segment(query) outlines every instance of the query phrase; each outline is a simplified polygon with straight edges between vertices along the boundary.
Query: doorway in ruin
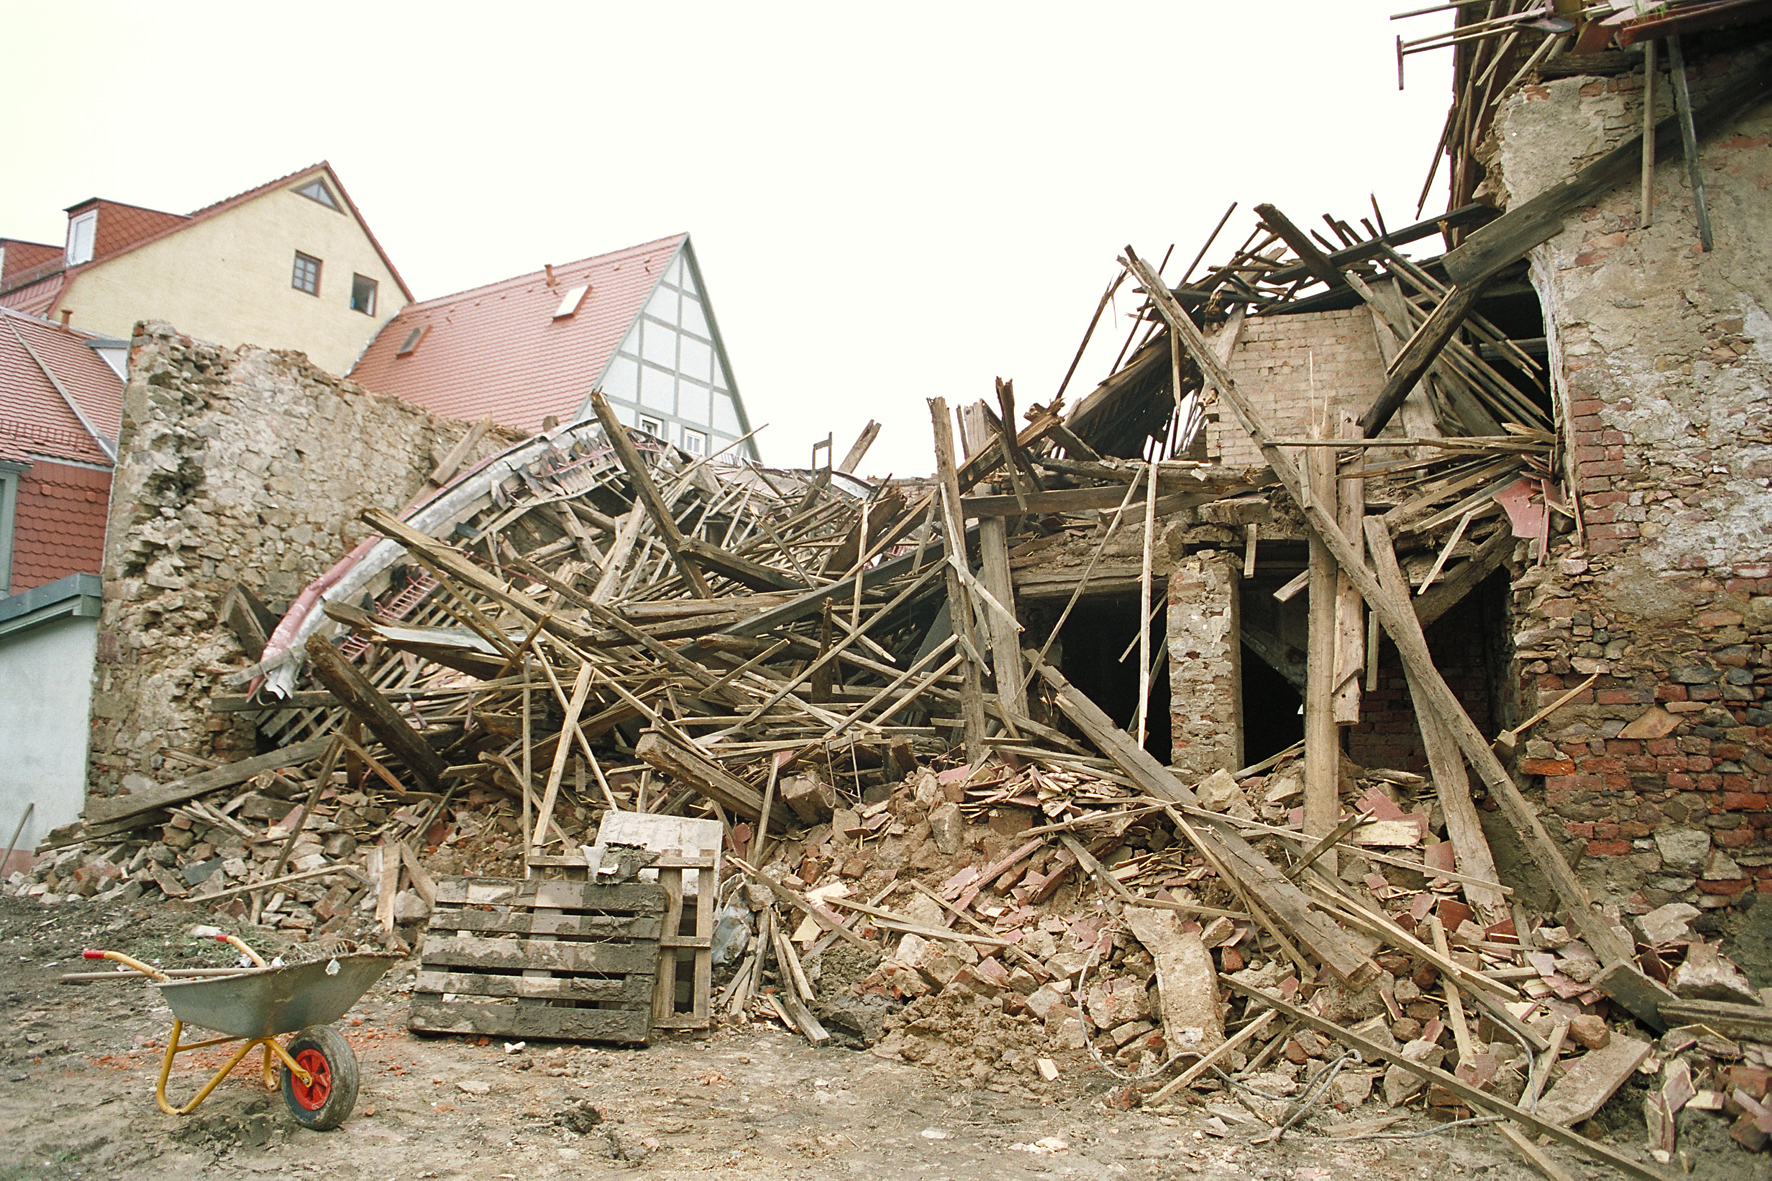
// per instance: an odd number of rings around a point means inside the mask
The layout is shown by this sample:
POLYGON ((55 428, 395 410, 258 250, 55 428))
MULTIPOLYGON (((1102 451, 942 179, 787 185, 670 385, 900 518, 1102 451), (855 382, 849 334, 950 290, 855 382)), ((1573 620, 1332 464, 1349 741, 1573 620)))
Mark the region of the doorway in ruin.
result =
POLYGON ((1303 569, 1307 550, 1301 543, 1276 542, 1264 546, 1264 560, 1255 577, 1239 583, 1239 637, 1242 647, 1243 733, 1245 765, 1259 762, 1302 740, 1304 733, 1303 703, 1308 639, 1308 593, 1299 592, 1282 601, 1274 596, 1303 569))
MULTIPOLYGON (((1139 597, 1135 595, 1086 596, 1078 602, 1060 631, 1059 671, 1130 734, 1136 731, 1139 689, 1138 649, 1139 597)), ((1164 765, 1171 761, 1170 689, 1165 651, 1165 610, 1158 609, 1151 623, 1150 650, 1154 667, 1149 690, 1148 727, 1143 748, 1164 765)))

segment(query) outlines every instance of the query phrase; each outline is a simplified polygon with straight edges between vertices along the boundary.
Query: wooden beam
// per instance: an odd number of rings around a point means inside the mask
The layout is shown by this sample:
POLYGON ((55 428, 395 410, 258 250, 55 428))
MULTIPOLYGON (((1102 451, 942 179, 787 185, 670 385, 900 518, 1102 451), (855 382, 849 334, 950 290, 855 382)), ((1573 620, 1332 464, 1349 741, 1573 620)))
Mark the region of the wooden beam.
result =
POLYGON ((1304 232, 1272 204, 1257 204, 1254 209, 1266 227, 1281 238, 1298 256, 1305 271, 1310 275, 1327 283, 1330 288, 1346 286, 1346 280, 1330 257, 1304 232))
MULTIPOLYGON (((1473 800, 1463 756, 1441 719, 1429 710, 1417 709, 1416 717, 1428 758, 1430 771, 1445 814, 1448 839, 1452 843, 1459 872, 1487 883, 1499 884, 1496 867, 1473 800)), ((1397 597, 1409 598, 1409 587, 1396 558, 1392 539, 1381 517, 1373 516, 1364 519, 1368 553, 1372 555, 1380 583, 1397 597)), ((1497 921, 1508 913, 1508 902, 1499 890, 1467 882, 1464 893, 1487 924, 1497 921)), ((1415 678, 1406 671, 1412 698, 1415 694, 1415 678)))
POLYGON ((89 800, 84 811, 87 828, 116 822, 181 803, 220 788, 237 785, 261 773, 298 765, 322 756, 331 742, 330 735, 322 735, 265 754, 201 772, 188 778, 126 794, 89 800))
MULTIPOLYGON (((1312 908, 1309 897, 1223 822, 1210 822, 1216 827, 1199 830, 1214 859, 1236 877, 1245 892, 1260 900, 1304 947, 1335 976, 1357 986, 1377 975, 1377 967, 1337 925, 1312 908)), ((1055 703, 1107 757, 1145 791, 1158 798, 1198 808, 1196 796, 1051 665, 1041 662, 1036 669, 1054 691, 1055 703)))
POLYGON ((306 652, 312 671, 328 691, 416 776, 425 791, 439 790, 448 762, 425 741, 422 736, 324 636, 316 634, 307 639, 306 652))
MULTIPOLYGON (((1337 566, 1333 555, 1319 537, 1309 538, 1306 687, 1304 705, 1304 833, 1311 837, 1322 837, 1335 827, 1339 814, 1340 733, 1333 712, 1336 641, 1336 602, 1337 566)), ((1332 519, 1338 509, 1335 484, 1336 452, 1316 447, 1306 452, 1304 464, 1309 495, 1332 519)), ((1333 851, 1326 855, 1328 870, 1334 873, 1337 861, 1333 851)))
POLYGON ((1440 353, 1472 310, 1489 278, 1485 276, 1467 285, 1462 284, 1451 289, 1409 339, 1395 360, 1385 385, 1361 419, 1360 425, 1366 438, 1376 437, 1438 358, 1440 353))
MULTIPOLYGON (((1011 620, 994 611, 984 613, 990 636, 994 680, 1001 703, 1017 717, 1027 716, 1028 712, 1018 630, 1011 620)), ((1007 544, 1007 521, 1000 516, 981 520, 979 528, 981 563, 981 580, 988 591, 1012 613, 1016 611, 1007 544)))
MULTIPOLYGON (((1513 208, 1494 221, 1468 235, 1461 245, 1440 259, 1449 278, 1459 287, 1484 281, 1563 229, 1565 217, 1595 200, 1640 171, 1644 139, 1639 134, 1577 172, 1574 177, 1513 208)), ((1692 114, 1694 144, 1772 95, 1772 72, 1755 63, 1715 91, 1704 108, 1692 114)), ((1682 120, 1677 112, 1656 125, 1653 151, 1666 156, 1682 138, 1682 120)))
MULTIPOLYGON (((963 650, 962 725, 966 756, 974 764, 984 757, 985 720, 981 677, 977 661, 980 655, 975 631, 973 601, 959 569, 967 562, 964 519, 961 506, 961 487, 956 469, 952 430, 945 399, 938 397, 928 399, 933 424, 938 481, 941 487, 942 534, 948 543, 948 601, 950 618, 963 650)), ((1001 454, 999 439, 990 444, 1001 454)))
POLYGON ((642 735, 635 747, 635 755, 647 764, 676 782, 693 789, 731 812, 756 820, 760 818, 762 811, 762 795, 752 786, 701 754, 657 731, 650 731, 642 735))
POLYGON ((1670 1181, 1667 1175, 1609 1147, 1589 1139, 1482 1090, 1441 1069, 1425 1065, 1308 1010, 1291 1004, 1273 994, 1222 975, 1219 979, 1233 990, 1268 1006, 1343 1045, 1358 1050, 1367 1063, 1383 1061, 1440 1086, 1472 1106, 1503 1115, 1536 1135, 1544 1136, 1641 1181, 1670 1181))
POLYGON ((591 405, 615 453, 628 475, 637 499, 651 515, 666 548, 694 594, 700 598, 712 598, 712 593, 695 560, 685 550, 683 537, 668 504, 647 470, 645 463, 621 422, 600 390, 594 390, 590 397, 591 405))
POLYGON ((1186 343, 1198 366, 1241 420, 1286 489, 1302 505, 1306 524, 1326 543, 1393 639, 1405 668, 1418 678, 1415 708, 1435 711, 1445 721, 1455 740, 1569 911, 1571 922, 1602 963, 1631 967, 1633 948, 1593 907, 1591 899, 1538 817, 1435 666, 1409 602, 1386 592, 1331 518, 1304 494, 1298 466, 1282 449, 1274 445, 1261 417, 1223 366, 1219 365, 1196 327, 1143 262, 1128 247, 1126 263, 1153 298, 1160 312, 1186 343))
POLYGON ((880 432, 882 425, 878 422, 870 419, 836 470, 845 474, 853 474, 880 432))

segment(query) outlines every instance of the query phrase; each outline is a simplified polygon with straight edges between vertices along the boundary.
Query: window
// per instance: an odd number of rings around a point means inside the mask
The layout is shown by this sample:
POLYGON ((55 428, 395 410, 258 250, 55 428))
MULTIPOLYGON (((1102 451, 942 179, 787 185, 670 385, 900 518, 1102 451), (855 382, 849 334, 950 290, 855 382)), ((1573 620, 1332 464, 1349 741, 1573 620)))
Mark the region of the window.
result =
POLYGON ((69 224, 66 249, 66 261, 69 266, 82 265, 93 258, 98 210, 92 210, 74 217, 69 224))
POLYGON ((375 314, 377 290, 377 281, 354 273, 353 278, 350 303, 351 310, 361 312, 371 316, 375 314))
POLYGON ((685 427, 682 432, 682 445, 684 450, 692 455, 703 456, 707 455, 707 436, 702 432, 690 429, 685 427))
POLYGON ((422 324, 412 328, 396 352, 396 356, 405 356, 414 352, 429 329, 429 324, 422 324))
POLYGON ((335 211, 339 210, 339 205, 322 179, 317 178, 296 188, 295 192, 335 211))
POLYGON ((4 597, 10 593, 11 556, 14 514, 16 505, 19 475, 28 469, 29 465, 0 460, 0 597, 4 597))
POLYGON ((292 276, 292 288, 318 296, 321 260, 296 251, 292 276))
POLYGON ((659 420, 641 415, 639 422, 639 428, 643 431, 656 437, 662 435, 662 428, 659 420))
POLYGON ((573 316, 578 310, 589 289, 587 285, 580 285, 567 290, 563 296, 559 305, 553 314, 553 319, 561 319, 573 316))

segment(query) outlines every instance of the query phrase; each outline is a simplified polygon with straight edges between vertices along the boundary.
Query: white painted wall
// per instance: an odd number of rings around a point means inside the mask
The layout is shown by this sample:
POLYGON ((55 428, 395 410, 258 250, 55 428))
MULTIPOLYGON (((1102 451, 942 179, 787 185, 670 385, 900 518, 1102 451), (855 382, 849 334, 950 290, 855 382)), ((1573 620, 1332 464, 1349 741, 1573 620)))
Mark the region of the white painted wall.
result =
POLYGON ((27 856, 15 854, 5 873, 25 867, 29 852, 52 829, 76 820, 84 806, 92 671, 95 657, 96 619, 63 616, 0 638, 0 774, 0 853, 31 802, 37 806, 17 845, 27 856))

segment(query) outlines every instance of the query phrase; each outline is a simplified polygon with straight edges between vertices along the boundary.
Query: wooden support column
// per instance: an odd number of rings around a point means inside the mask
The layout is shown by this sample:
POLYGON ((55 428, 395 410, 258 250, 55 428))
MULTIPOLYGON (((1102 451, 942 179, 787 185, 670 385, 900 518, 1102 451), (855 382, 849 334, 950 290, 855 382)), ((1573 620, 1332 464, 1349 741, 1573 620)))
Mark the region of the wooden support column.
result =
MULTIPOLYGON (((1321 539, 1313 535, 1309 542, 1307 677, 1304 705, 1304 832, 1313 837, 1322 837, 1338 823, 1340 738, 1333 711, 1336 640, 1336 604, 1337 570, 1334 557, 1321 539)), ((1309 498, 1332 518, 1336 514, 1335 453, 1330 447, 1308 447, 1305 458, 1309 498)), ((1323 855, 1327 870, 1335 872, 1334 850, 1323 855)))
MULTIPOLYGON (((1004 708, 1018 719, 1028 716, 1024 669, 1020 649, 1019 630, 1013 622, 994 611, 985 611, 984 616, 990 636, 994 679, 999 699, 1004 708)), ((1011 612, 1016 611, 1007 544, 1007 520, 1003 517, 980 518, 979 531, 981 562, 981 580, 989 592, 1011 612)))
POLYGON ((966 537, 951 424, 945 399, 938 397, 928 399, 933 425, 938 480, 942 491, 942 532, 947 542, 949 606, 950 618, 963 650, 962 723, 967 760, 975 764, 984 757, 985 719, 981 676, 978 664, 979 653, 971 597, 957 566, 966 564, 966 537))
MULTIPOLYGON (((1345 573, 1338 571, 1336 577, 1335 621, 1336 627, 1334 687, 1331 700, 1334 721, 1339 726, 1359 723, 1361 702, 1361 675, 1365 662, 1365 631, 1362 600, 1357 589, 1345 573)), ((1342 479, 1336 472, 1337 519, 1342 531, 1357 552, 1363 545, 1362 523, 1365 507, 1363 478, 1342 479)), ((1359 429, 1351 414, 1341 409, 1335 416, 1337 438, 1359 438, 1359 429)), ((1356 467, 1364 460, 1356 459, 1356 467)))

